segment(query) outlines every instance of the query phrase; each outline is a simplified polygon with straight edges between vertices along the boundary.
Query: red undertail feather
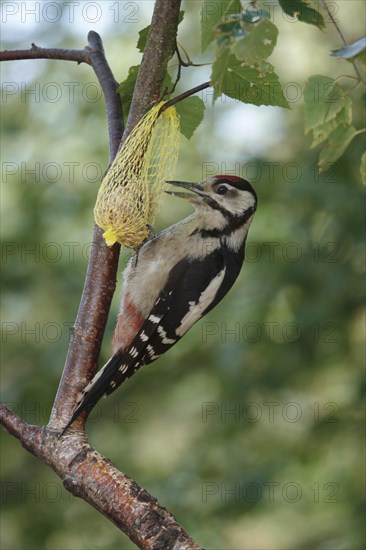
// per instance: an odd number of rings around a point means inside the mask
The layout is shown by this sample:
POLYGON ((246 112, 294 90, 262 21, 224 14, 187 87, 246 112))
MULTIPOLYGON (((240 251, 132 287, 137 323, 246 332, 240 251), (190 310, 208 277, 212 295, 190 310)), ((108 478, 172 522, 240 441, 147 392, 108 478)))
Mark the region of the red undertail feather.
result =
POLYGON ((119 316, 113 338, 112 344, 114 354, 118 351, 126 349, 131 343, 134 338, 139 331, 145 319, 144 318, 137 309, 129 300, 128 294, 125 299, 125 304, 119 316))

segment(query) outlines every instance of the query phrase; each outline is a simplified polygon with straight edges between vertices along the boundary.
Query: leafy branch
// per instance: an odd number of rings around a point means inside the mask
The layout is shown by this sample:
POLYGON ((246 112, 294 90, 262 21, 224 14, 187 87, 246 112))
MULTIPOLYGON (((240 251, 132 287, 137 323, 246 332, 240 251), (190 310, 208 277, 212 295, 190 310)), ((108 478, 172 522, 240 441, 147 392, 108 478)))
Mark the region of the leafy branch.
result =
MULTIPOLYGON (((274 67, 266 60, 272 53, 277 43, 278 29, 269 19, 270 14, 259 6, 255 0, 244 6, 239 0, 203 0, 201 15, 201 48, 203 53, 212 42, 216 44, 215 56, 211 76, 215 100, 223 94, 240 101, 257 105, 278 106, 288 108, 289 106, 274 67)), ((305 117, 305 133, 313 132, 312 148, 327 140, 320 154, 318 166, 320 171, 325 171, 341 156, 353 138, 363 132, 352 127, 352 101, 348 94, 342 91, 337 82, 343 75, 336 80, 320 75, 309 77, 304 91, 305 117)), ((287 16, 321 29, 325 28, 325 20, 319 10, 314 9, 307 0, 278 0, 279 6, 287 16)), ((358 40, 353 45, 348 44, 326 1, 322 0, 323 8, 341 38, 345 48, 330 53, 334 56, 348 58, 355 69, 356 83, 352 89, 364 81, 357 65, 357 58, 361 60, 366 48, 366 38, 358 40)), ((363 168, 365 163, 365 155, 362 159, 363 168)))
MULTIPOLYGON (((350 60, 357 76, 341 75, 335 79, 321 75, 313 75, 306 81, 304 96, 305 118, 305 134, 312 133, 312 138, 311 148, 323 143, 319 156, 318 165, 319 172, 323 172, 330 168, 342 155, 353 139, 364 132, 365 128, 358 130, 352 125, 352 100, 349 93, 360 84, 364 82, 355 59, 363 52, 366 46, 366 40, 357 41, 358 45, 355 47, 349 46, 341 29, 330 10, 326 0, 322 0, 322 4, 332 23, 345 46, 342 50, 332 51, 331 56, 337 53, 337 57, 343 57, 343 49, 347 52, 344 57, 349 58, 349 49, 354 53, 350 60), (344 92, 337 82, 344 78, 356 79, 356 83, 350 91, 344 92)), ((365 164, 366 152, 361 159, 361 178, 366 184, 365 175, 365 164)))
MULTIPOLYGON (((212 42, 216 44, 216 59, 213 64, 211 78, 214 88, 214 100, 223 94, 246 103, 285 107, 289 106, 274 68, 267 60, 276 46, 278 29, 269 19, 270 14, 259 6, 255 0, 243 7, 240 0, 204 0, 202 7, 201 46, 203 52, 212 42)), ((363 129, 358 130, 352 126, 352 100, 347 93, 342 91, 337 82, 343 75, 335 80, 322 75, 316 75, 309 78, 306 84, 304 94, 305 118, 305 134, 312 132, 312 148, 325 142, 319 157, 318 167, 320 172, 327 170, 331 165, 339 159, 352 140, 363 132, 363 129)), ((358 40, 353 45, 348 44, 326 1, 322 0, 322 6, 345 46, 342 50, 334 51, 330 54, 349 59, 354 68, 356 84, 352 89, 364 81, 357 65, 357 59, 362 59, 366 48, 366 38, 358 40)), ((279 5, 285 15, 321 29, 325 27, 324 16, 306 0, 278 0, 279 5)), ((364 174, 365 154, 362 158, 361 174, 364 174)))

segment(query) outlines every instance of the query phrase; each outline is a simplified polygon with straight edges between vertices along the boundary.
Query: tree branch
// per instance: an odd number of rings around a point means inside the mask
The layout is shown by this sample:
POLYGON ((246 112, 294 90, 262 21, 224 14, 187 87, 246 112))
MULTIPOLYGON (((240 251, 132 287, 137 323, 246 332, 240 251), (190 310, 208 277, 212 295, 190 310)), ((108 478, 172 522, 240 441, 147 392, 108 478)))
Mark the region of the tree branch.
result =
MULTIPOLYGON (((107 247, 102 236, 102 231, 94 225, 91 252, 82 296, 69 347, 64 369, 48 425, 50 429, 60 429, 70 417, 80 391, 92 377, 97 367, 102 340, 115 288, 120 247, 117 243, 111 248, 107 247)), ((33 59, 43 58, 75 61, 88 63, 92 66, 100 84, 106 101, 108 120, 110 155, 110 163, 113 159, 118 149, 123 133, 123 114, 121 100, 117 90, 118 84, 114 77, 105 57, 102 40, 96 32, 92 31, 88 35, 88 46, 82 50, 74 50, 51 48, 39 48, 33 43, 31 49, 0 52, 0 60, 33 59)), ((78 424, 83 427, 85 421, 83 417, 78 424)))
MULTIPOLYGON (((93 231, 92 247, 82 296, 62 376, 55 400, 48 426, 51 429, 60 429, 66 424, 72 413, 79 393, 96 372, 103 337, 112 299, 115 291, 120 246, 117 242, 112 248, 107 247, 102 236, 102 230, 95 225, 93 231)), ((123 114, 121 100, 117 90, 118 84, 114 77, 106 59, 101 38, 96 32, 92 31, 88 34, 89 45, 85 49, 102 89, 106 101, 109 133, 110 163, 117 152, 123 132, 123 114)), ((85 414, 76 424, 81 428, 85 427, 85 414)))
POLYGON ((156 0, 146 46, 140 67, 132 100, 126 128, 128 134, 142 116, 149 108, 154 101, 158 100, 160 93, 160 89, 166 73, 168 61, 175 52, 176 42, 176 38, 181 0, 156 0))
POLYGON ((57 48, 41 48, 32 43, 31 48, 26 50, 5 50, 0 52, 0 61, 24 60, 29 59, 44 59, 65 60, 74 61, 81 64, 83 62, 91 65, 91 60, 86 50, 61 49, 57 48))
POLYGON ((157 500, 130 478, 121 472, 107 459, 89 445, 85 433, 70 431, 62 439, 58 439, 57 434, 43 427, 29 426, 3 405, 0 405, 0 421, 10 434, 17 438, 28 451, 39 458, 53 469, 63 481, 65 488, 75 496, 82 498, 111 521, 128 536, 140 548, 151 550, 158 548, 182 550, 200 550, 200 546, 195 543, 167 510, 159 506, 157 500))
POLYGON ((95 31, 88 32, 88 39, 89 45, 86 49, 90 56, 91 64, 102 88, 106 103, 108 119, 110 155, 110 163, 116 155, 124 130, 123 119, 123 114, 121 98, 118 89, 119 84, 115 79, 105 56, 103 45, 101 38, 95 31))
MULTIPOLYGON (((111 248, 107 247, 102 236, 102 230, 95 225, 93 231, 92 245, 83 292, 71 339, 63 372, 53 407, 48 427, 52 430, 61 430, 71 415, 80 391, 92 377, 97 367, 102 340, 116 284, 116 277, 120 249, 120 245, 116 244, 111 248)), ((105 57, 102 40, 96 32, 92 31, 88 35, 88 45, 82 50, 73 50, 53 48, 39 48, 33 43, 31 49, 0 52, 0 60, 38 59, 42 58, 84 62, 92 66, 97 77, 105 98, 108 118, 110 161, 115 157, 124 131, 121 99, 117 91, 118 83, 115 79, 105 57)), ((82 429, 86 419, 82 416, 77 425, 82 429)))
POLYGON ((198 92, 208 88, 212 86, 212 84, 210 81, 203 83, 173 98, 168 101, 160 108, 159 113, 163 112, 163 111, 190 96, 193 95, 198 92))
POLYGON ((0 403, 0 424, 12 435, 21 441, 22 443, 28 441, 31 433, 36 433, 40 428, 35 426, 31 426, 26 423, 14 413, 10 410, 4 405, 0 403))
MULTIPOLYGON (((85 432, 70 429, 65 436, 59 439, 60 430, 69 418, 79 391, 93 375, 97 364, 103 335, 115 286, 120 245, 109 248, 104 243, 101 230, 94 226, 93 244, 81 301, 75 323, 64 369, 48 427, 29 426, 4 406, 0 404, 0 421, 10 434, 17 438, 28 451, 50 466, 60 477, 69 491, 85 500, 122 530, 142 549, 200 550, 200 546, 195 543, 167 510, 159 506, 156 500, 127 476, 120 472, 105 458, 89 445, 85 432)), ((134 95, 124 139, 156 98, 166 72, 167 64, 174 50, 180 4, 180 0, 156 0, 151 28, 144 54, 134 95)), ((70 60, 89 63, 93 68, 101 85, 106 100, 110 143, 110 161, 114 158, 119 146, 123 129, 122 109, 116 82, 105 58, 102 42, 98 34, 91 31, 88 36, 89 44, 84 50, 41 49, 33 45, 31 50, 19 50, 15 52, 1 52, 0 60, 45 58, 70 60)), ((78 419, 78 427, 82 427, 86 419, 78 419)))

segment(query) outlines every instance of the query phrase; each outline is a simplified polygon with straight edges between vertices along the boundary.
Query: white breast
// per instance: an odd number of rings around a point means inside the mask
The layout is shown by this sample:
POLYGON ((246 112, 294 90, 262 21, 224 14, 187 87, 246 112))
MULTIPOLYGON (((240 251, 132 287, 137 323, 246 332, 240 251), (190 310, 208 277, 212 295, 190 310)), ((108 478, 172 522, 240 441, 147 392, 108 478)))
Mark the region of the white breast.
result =
POLYGON ((180 223, 159 234, 158 238, 150 240, 141 248, 138 254, 137 265, 133 257, 123 273, 122 302, 121 308, 123 308, 124 298, 128 293, 129 298, 145 318, 149 314, 161 290, 165 286, 169 273, 178 262, 185 258, 194 259, 214 251, 220 244, 217 238, 204 240, 206 250, 202 250, 202 241, 192 234, 196 226, 195 216, 186 219, 186 223, 180 223))

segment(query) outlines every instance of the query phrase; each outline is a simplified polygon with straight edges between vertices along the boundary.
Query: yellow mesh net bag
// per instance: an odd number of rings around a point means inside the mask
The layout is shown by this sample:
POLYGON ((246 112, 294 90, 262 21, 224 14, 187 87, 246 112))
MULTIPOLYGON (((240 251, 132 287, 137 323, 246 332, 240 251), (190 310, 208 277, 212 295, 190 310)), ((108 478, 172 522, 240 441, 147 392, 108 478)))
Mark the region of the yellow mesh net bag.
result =
POLYGON ((151 109, 140 121, 128 137, 114 159, 100 186, 94 211, 95 222, 104 232, 103 236, 108 246, 112 246, 117 241, 128 248, 138 248, 149 236, 149 225, 153 223, 162 193, 168 180, 173 178, 178 157, 179 145, 179 117, 173 106, 166 109, 159 115, 160 110, 164 102, 160 102, 151 109))

